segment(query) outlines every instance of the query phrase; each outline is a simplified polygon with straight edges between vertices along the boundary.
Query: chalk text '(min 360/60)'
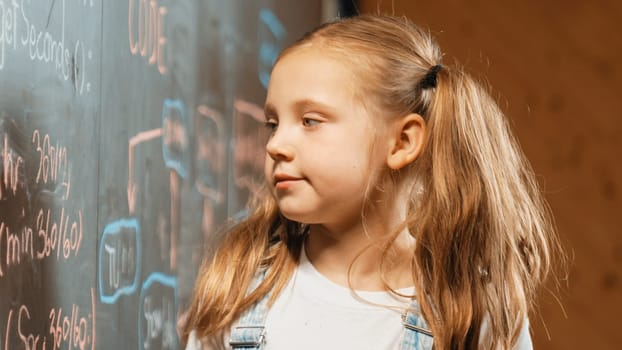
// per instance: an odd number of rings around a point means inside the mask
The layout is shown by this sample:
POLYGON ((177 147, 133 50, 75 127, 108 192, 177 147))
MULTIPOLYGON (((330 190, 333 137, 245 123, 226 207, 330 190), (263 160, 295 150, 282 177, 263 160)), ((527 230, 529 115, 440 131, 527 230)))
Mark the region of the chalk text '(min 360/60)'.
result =
POLYGON ((72 215, 63 207, 56 216, 50 209, 39 209, 34 228, 27 225, 15 230, 0 218, 0 247, 6 246, 5 250, 0 249, 0 279, 4 276, 12 266, 20 265, 25 259, 42 260, 51 256, 56 255, 57 260, 67 260, 73 256, 77 256, 82 242, 83 234, 83 220, 82 209, 72 215))

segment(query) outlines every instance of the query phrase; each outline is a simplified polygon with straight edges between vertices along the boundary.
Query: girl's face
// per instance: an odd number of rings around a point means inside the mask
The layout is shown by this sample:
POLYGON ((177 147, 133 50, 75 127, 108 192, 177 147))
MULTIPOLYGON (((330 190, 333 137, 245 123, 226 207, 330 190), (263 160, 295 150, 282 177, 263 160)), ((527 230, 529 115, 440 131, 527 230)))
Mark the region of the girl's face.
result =
POLYGON ((266 147, 265 175, 270 189, 283 215, 291 220, 309 224, 344 225, 354 224, 353 220, 361 220, 361 212, 368 185, 373 188, 377 171, 385 164, 388 151, 387 142, 381 142, 382 127, 378 127, 355 94, 356 80, 354 74, 346 64, 312 46, 307 46, 295 50, 280 59, 274 68, 270 80, 265 107, 267 125, 272 132, 266 147), (379 142, 373 142, 376 136, 379 142))

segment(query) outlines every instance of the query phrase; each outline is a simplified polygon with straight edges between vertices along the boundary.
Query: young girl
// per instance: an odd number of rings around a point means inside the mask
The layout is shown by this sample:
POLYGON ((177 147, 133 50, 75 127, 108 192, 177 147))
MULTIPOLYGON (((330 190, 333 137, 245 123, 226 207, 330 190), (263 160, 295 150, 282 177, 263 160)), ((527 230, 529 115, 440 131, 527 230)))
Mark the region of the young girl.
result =
POLYGON ((252 207, 252 215, 230 229, 220 249, 201 267, 185 329, 188 348, 303 349, 424 349, 531 349, 527 315, 538 289, 547 274, 557 244, 549 214, 530 167, 509 130, 502 112, 486 91, 459 68, 441 64, 441 52, 429 34, 402 17, 362 16, 326 24, 311 32, 283 52, 273 68, 265 105, 266 124, 271 134, 266 146, 265 175, 268 195, 252 207))

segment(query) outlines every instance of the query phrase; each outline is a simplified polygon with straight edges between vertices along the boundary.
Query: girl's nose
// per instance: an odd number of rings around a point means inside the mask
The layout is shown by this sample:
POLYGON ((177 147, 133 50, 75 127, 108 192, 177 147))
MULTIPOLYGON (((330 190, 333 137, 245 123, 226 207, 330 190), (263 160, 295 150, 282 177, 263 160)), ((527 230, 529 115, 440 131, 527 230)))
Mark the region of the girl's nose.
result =
POLYGON ((266 145, 266 150, 269 156, 274 160, 287 161, 291 161, 294 156, 294 149, 292 143, 288 139, 287 135, 282 131, 275 130, 269 139, 266 145))

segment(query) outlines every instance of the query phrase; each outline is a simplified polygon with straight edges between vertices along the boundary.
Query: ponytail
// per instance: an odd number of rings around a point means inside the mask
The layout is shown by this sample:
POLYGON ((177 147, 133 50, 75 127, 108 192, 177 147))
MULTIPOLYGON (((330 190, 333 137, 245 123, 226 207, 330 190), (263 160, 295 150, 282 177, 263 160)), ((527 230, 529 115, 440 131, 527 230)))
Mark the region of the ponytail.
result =
POLYGON ((430 322, 434 334, 436 348, 445 349, 477 348, 482 343, 479 338, 484 320, 489 326, 487 332, 492 348, 511 348, 535 297, 536 289, 546 276, 551 262, 550 239, 554 237, 549 210, 542 199, 532 170, 510 131, 505 118, 495 102, 483 88, 459 68, 442 67, 436 74, 436 85, 430 93, 426 111, 429 134, 426 152, 416 165, 423 191, 416 207, 411 208, 409 216, 409 229, 417 240, 414 258, 414 275, 419 295, 426 295, 420 301, 424 315, 430 322))

